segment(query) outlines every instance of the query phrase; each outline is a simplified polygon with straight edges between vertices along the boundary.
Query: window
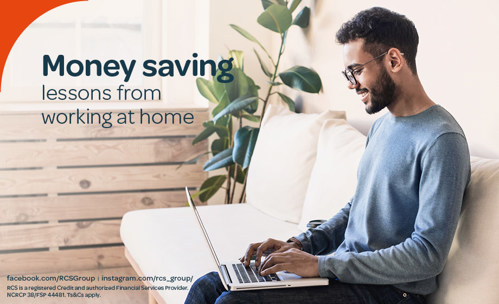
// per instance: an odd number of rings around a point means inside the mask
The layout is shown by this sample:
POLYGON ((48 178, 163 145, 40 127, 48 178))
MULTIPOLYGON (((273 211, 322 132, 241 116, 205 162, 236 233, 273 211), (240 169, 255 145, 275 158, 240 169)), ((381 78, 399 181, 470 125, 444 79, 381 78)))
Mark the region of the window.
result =
MULTIPOLYGON (((32 103, 45 105, 49 102, 63 107, 66 102, 61 101, 62 96, 55 100, 48 100, 47 90, 74 89, 99 90, 103 100, 102 91, 107 88, 112 92, 112 96, 105 104, 112 107, 113 101, 118 101, 117 88, 121 84, 130 89, 150 90, 161 89, 161 100, 157 94, 146 95, 154 98, 156 104, 165 102, 172 94, 179 102, 189 100, 193 105, 195 85, 194 79, 163 79, 159 77, 146 77, 142 75, 142 63, 148 59, 160 60, 166 58, 182 59, 196 52, 201 56, 207 56, 206 35, 209 27, 208 22, 209 1, 193 0, 178 2, 165 0, 94 0, 86 2, 77 2, 61 6, 46 13, 33 22, 19 38, 10 53, 3 76, 2 92, 0 94, 0 101, 3 105, 14 104, 19 108, 32 103), (123 71, 117 77, 97 76, 95 68, 90 71, 90 76, 83 75, 75 77, 66 74, 62 77, 56 72, 49 71, 47 76, 43 76, 43 57, 46 53, 54 63, 58 55, 64 55, 65 63, 74 59, 84 62, 88 60, 98 60, 103 63, 109 60, 123 60, 128 64, 135 59, 136 65, 129 81, 124 82, 123 71), (175 87, 175 92, 167 93, 175 87), (179 91, 189 91, 188 95, 179 91), (178 94, 185 95, 179 98, 178 94)), ((85 93, 75 101, 98 102, 97 92, 94 97, 84 101, 85 93)))

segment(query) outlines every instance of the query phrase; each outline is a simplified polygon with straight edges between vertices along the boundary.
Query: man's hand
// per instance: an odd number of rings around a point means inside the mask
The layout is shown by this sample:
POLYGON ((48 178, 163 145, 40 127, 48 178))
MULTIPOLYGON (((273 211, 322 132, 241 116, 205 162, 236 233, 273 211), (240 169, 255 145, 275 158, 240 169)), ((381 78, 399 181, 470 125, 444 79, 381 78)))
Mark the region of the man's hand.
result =
POLYGON ((269 255, 263 262, 260 268, 261 275, 265 276, 280 271, 287 271, 305 277, 319 277, 318 266, 318 257, 295 248, 292 248, 285 251, 275 252, 269 255))
POLYGON ((294 243, 289 243, 282 241, 270 238, 263 242, 255 243, 250 244, 244 256, 240 260, 246 267, 250 265, 251 258, 254 254, 256 256, 255 263, 257 267, 260 265, 260 261, 263 254, 265 252, 271 251, 275 253, 283 252, 292 248, 298 248, 298 245, 294 243))

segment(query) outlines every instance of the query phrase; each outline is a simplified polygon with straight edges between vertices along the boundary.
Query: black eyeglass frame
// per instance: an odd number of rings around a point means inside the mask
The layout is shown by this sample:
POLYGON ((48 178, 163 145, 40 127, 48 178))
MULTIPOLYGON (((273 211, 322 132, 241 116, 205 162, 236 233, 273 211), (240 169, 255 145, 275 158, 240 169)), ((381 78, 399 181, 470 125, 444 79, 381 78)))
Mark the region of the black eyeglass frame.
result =
POLYGON ((341 71, 342 73, 345 77, 352 85, 356 85, 358 82, 355 77, 353 73, 361 69, 365 66, 373 61, 382 57, 388 53, 388 51, 387 51, 362 64, 359 64, 355 66, 355 69, 347 68, 345 70, 341 71))

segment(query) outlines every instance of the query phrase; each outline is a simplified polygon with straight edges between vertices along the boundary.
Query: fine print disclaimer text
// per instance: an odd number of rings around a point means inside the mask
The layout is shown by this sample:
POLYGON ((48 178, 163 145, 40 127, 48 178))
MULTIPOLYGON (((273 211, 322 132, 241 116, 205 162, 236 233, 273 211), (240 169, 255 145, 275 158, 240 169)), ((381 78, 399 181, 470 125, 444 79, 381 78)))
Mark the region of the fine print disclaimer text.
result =
POLYGON ((70 275, 55 275, 51 276, 33 275, 6 275, 6 298, 69 298, 99 299, 104 296, 106 292, 118 291, 148 291, 152 290, 163 291, 184 291, 188 289, 193 280, 193 276, 148 276, 144 277, 130 276, 108 276, 104 275, 92 276, 70 275), (148 282, 147 286, 143 282, 148 282))

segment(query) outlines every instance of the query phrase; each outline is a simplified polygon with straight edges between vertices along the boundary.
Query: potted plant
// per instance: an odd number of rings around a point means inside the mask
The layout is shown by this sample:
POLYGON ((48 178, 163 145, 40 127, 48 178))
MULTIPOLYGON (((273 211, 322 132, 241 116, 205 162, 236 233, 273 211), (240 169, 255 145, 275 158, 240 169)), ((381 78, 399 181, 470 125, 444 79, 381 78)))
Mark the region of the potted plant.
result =
POLYGON ((263 11, 257 19, 258 24, 280 35, 280 47, 275 59, 251 33, 236 25, 230 24, 232 28, 244 37, 257 45, 258 49, 253 49, 262 71, 268 78, 268 89, 260 96, 260 88, 244 71, 244 57, 242 51, 234 50, 229 51, 230 62, 234 65, 230 71, 232 82, 219 82, 220 69, 211 81, 203 78, 197 78, 196 83, 200 94, 215 105, 212 111, 212 120, 203 123, 204 130, 193 139, 193 144, 206 140, 214 134, 217 138, 212 141, 210 153, 213 157, 206 162, 203 169, 209 171, 225 168, 225 174, 212 176, 205 180, 196 194, 201 201, 205 202, 223 187, 225 191, 225 203, 243 202, 245 195, 245 188, 248 170, 264 113, 271 96, 276 95, 289 107, 291 111, 295 111, 295 104, 292 99, 279 91, 280 86, 285 85, 291 88, 311 93, 317 93, 321 91, 322 83, 318 74, 312 69, 297 65, 280 72, 280 61, 285 49, 286 41, 289 28, 294 25, 303 28, 308 27, 310 16, 310 9, 306 6, 292 17, 301 0, 286 1, 282 0, 262 0, 263 11), (241 189, 239 197, 235 197, 237 184, 241 189), (244 125, 248 121, 255 123, 258 127, 244 125), (261 105, 262 110, 261 115, 255 115, 261 105))

